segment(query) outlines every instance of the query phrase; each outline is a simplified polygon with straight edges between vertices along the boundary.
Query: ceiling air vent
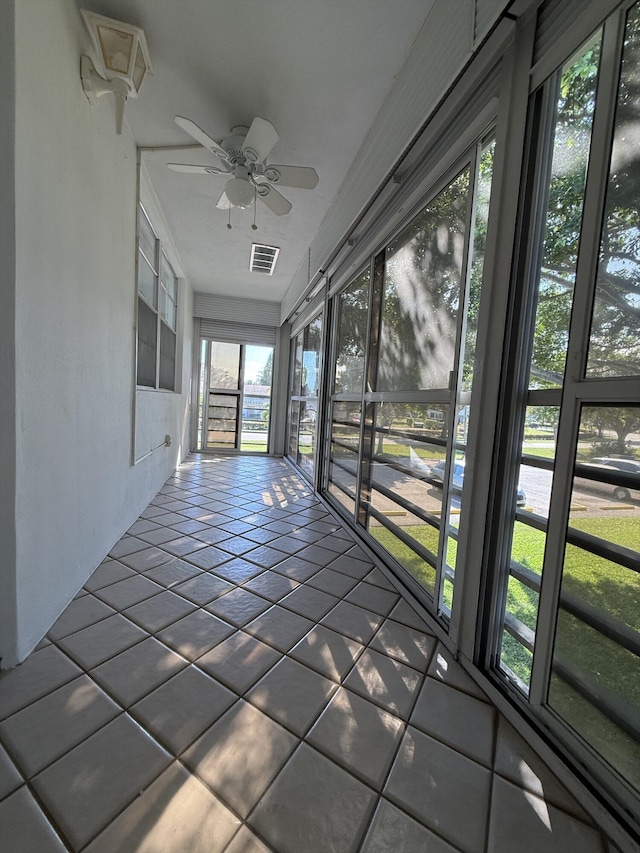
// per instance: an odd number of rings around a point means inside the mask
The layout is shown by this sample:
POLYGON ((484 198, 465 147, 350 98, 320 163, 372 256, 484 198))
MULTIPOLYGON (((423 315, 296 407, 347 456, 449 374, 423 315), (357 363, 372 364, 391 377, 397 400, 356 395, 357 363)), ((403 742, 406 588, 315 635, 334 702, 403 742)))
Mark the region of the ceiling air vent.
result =
POLYGON ((250 271, 272 275, 275 267, 280 250, 279 248, 260 244, 252 244, 250 263, 250 271))

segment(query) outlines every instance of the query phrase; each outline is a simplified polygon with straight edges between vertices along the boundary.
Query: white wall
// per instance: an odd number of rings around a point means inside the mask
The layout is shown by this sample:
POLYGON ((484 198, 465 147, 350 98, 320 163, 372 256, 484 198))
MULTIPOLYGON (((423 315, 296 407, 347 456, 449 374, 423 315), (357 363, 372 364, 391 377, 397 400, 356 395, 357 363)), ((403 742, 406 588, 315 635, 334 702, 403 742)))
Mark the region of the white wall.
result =
MULTIPOLYGON (((161 445, 167 433, 173 436, 172 448, 160 447, 138 464, 132 466, 134 432, 136 149, 126 124, 121 137, 116 136, 113 104, 107 96, 92 110, 82 91, 79 75, 79 57, 90 45, 74 0, 32 0, 16 3, 16 168, 15 175, 16 259, 15 283, 16 315, 16 499, 15 632, 1 636, 4 668, 26 657, 117 539, 127 529, 167 477, 187 447, 187 420, 191 371, 191 323, 186 324, 180 394, 160 394, 147 405, 139 405, 136 430, 150 446, 161 445)), ((191 296, 186 284, 181 306, 190 312, 191 296)))

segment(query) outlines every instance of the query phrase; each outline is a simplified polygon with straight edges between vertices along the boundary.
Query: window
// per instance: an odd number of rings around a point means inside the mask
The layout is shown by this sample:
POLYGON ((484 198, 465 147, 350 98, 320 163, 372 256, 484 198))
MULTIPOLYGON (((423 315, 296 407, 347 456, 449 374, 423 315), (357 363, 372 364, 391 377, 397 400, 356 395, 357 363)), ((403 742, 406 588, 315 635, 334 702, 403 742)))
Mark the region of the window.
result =
POLYGON ((434 610, 448 619, 452 606, 459 526, 463 503, 466 446, 471 412, 471 388, 474 370, 476 332, 493 161, 494 142, 490 139, 473 146, 441 188, 371 262, 371 266, 333 298, 334 334, 330 412, 329 456, 325 490, 332 501, 348 514, 429 598, 434 610))
POLYGON ((637 806, 640 784, 640 353, 639 323, 640 232, 638 218, 640 162, 639 119, 640 4, 626 4, 531 96, 530 134, 527 205, 520 257, 513 355, 509 369, 513 390, 505 390, 505 409, 518 459, 516 466, 504 457, 503 503, 511 519, 498 547, 501 576, 496 594, 498 613, 488 665, 518 700, 527 703, 582 764, 588 765, 616 801, 637 806), (513 487, 519 480, 526 493, 525 506, 517 507, 513 487))
POLYGON ((157 389, 175 391, 176 374, 177 316, 177 278, 161 246, 160 241, 142 205, 140 205, 138 219, 138 316, 137 339, 137 385, 157 389))
POLYGON ((316 456, 317 427, 322 345, 323 315, 319 314, 308 323, 292 340, 290 376, 289 428, 288 455, 308 477, 312 478, 315 470, 316 456))

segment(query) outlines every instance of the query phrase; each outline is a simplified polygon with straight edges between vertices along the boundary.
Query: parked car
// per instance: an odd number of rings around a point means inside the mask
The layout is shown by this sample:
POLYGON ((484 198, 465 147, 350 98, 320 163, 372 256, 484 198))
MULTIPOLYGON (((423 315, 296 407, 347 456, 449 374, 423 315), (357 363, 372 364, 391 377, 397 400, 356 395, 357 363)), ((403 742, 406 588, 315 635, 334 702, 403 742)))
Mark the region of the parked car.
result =
MULTIPOLYGON (((455 460, 453 464, 452 481, 453 486, 458 489, 462 488, 465 469, 465 460, 455 460)), ((436 481, 435 485, 439 486, 443 485, 445 473, 445 460, 441 460, 432 467, 430 473, 431 478, 436 481)), ((526 503, 526 494, 520 485, 518 485, 517 494, 517 507, 523 507, 526 503)))
MULTIPOLYGON (((611 484, 585 478, 576 478, 575 485, 579 490, 612 494, 615 499, 621 501, 627 501, 631 500, 640 501, 640 489, 630 489, 626 486, 611 484)), ((640 478, 640 462, 634 459, 610 457, 597 457, 584 464, 589 465, 596 473, 598 468, 606 472, 614 470, 636 475, 640 478)))

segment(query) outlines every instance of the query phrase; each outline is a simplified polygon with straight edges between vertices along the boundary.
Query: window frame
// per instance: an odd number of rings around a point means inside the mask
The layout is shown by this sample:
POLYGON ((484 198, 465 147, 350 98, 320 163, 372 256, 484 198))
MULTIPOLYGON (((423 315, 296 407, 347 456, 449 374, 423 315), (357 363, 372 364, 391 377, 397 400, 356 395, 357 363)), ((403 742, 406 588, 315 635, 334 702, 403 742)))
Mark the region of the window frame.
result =
POLYGON ((610 154, 616 128, 616 110, 626 19, 636 0, 625 0, 595 25, 593 32, 602 29, 601 52, 573 294, 566 363, 562 385, 556 389, 528 390, 528 381, 542 239, 545 170, 541 165, 550 154, 545 138, 554 102, 552 80, 590 36, 589 32, 567 42, 559 64, 530 93, 519 207, 519 229, 509 305, 510 318, 504 358, 495 449, 497 464, 492 481, 494 518, 484 565, 485 595, 477 622, 479 629, 476 662, 488 677, 537 727, 541 727, 560 753, 569 755, 575 764, 587 767, 602 794, 618 814, 637 815, 640 797, 597 749, 571 729, 571 723, 548 703, 564 566, 564 546, 570 540, 569 517, 574 472, 580 473, 575 458, 582 408, 597 405, 638 405, 638 377, 590 377, 586 370, 607 188, 610 177, 610 154), (546 537, 545 557, 540 584, 535 644, 528 695, 500 669, 498 657, 508 581, 511 540, 510 524, 516 523, 507 500, 518 475, 526 407, 531 405, 558 406, 559 418, 546 537), (508 375, 511 383, 509 388, 503 378, 508 375))
POLYGON ((178 382, 178 357, 180 313, 179 309, 180 281, 167 252, 167 248, 143 203, 140 199, 137 206, 136 231, 137 252, 136 257, 136 298, 135 331, 136 335, 135 386, 138 391, 152 391, 166 393, 179 393, 178 382), (155 367, 153 384, 140 381, 140 302, 155 316, 155 367), (141 264, 147 264, 152 273, 154 280, 153 304, 142 290, 140 276, 141 264), (153 261, 148 258, 141 235, 141 217, 143 217, 154 239, 153 261), (168 379, 163 371, 164 360, 168 343, 172 351, 168 361, 173 363, 172 380, 168 379), (163 316, 164 311, 163 297, 173 306, 173 328, 163 316), (173 295, 167 285, 167 277, 173 280, 173 295))

